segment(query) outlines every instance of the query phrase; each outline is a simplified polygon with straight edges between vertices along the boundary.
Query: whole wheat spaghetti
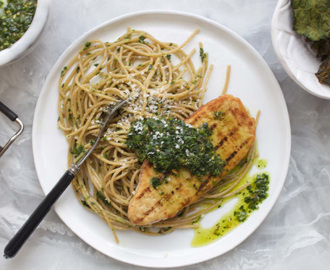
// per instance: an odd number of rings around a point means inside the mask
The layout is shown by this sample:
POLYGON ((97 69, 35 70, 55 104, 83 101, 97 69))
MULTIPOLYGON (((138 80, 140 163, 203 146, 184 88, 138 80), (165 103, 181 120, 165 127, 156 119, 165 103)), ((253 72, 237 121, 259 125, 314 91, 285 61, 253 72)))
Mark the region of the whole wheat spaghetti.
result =
MULTIPOLYGON (((58 126, 64 131, 69 143, 69 164, 81 158, 94 142, 100 130, 100 118, 105 107, 110 104, 114 104, 119 100, 129 99, 129 103, 120 110, 120 115, 113 119, 99 144, 92 154, 86 161, 72 183, 73 188, 78 199, 87 209, 97 214, 109 225, 118 241, 115 230, 124 230, 129 229, 150 234, 156 234, 169 232, 176 228, 194 228, 193 221, 204 213, 221 203, 221 199, 229 195, 234 197, 233 189, 252 164, 246 162, 242 168, 215 187, 197 202, 185 209, 176 217, 148 227, 141 227, 131 224, 127 217, 127 208, 138 182, 138 178, 141 165, 136 155, 128 149, 125 143, 128 131, 134 121, 142 117, 169 116, 181 119, 185 119, 198 109, 202 102, 212 67, 208 67, 208 56, 204 51, 201 44, 198 50, 201 60, 200 66, 196 69, 192 62, 191 58, 196 52, 196 48, 187 54, 182 48, 198 33, 198 29, 180 45, 174 43, 159 41, 147 32, 143 31, 128 29, 128 31, 114 42, 104 42, 100 40, 93 40, 86 42, 77 55, 63 68, 59 82, 59 100, 58 105, 59 117, 58 126)), ((251 160, 255 153, 253 146, 248 156, 251 160)))

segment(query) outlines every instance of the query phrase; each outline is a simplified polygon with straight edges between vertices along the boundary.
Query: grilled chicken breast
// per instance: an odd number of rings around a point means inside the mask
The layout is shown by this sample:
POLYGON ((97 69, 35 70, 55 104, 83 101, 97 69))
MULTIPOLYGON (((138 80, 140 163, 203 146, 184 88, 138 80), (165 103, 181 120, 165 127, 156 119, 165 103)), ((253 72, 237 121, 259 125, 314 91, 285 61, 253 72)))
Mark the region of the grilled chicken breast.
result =
POLYGON ((128 210, 128 217, 131 222, 137 225, 146 225, 158 222, 175 216, 180 210, 196 201, 200 196, 209 190, 225 176, 229 172, 236 167, 241 160, 246 156, 255 139, 256 125, 254 118, 250 117, 248 113, 240 100, 230 95, 224 95, 209 102, 197 110, 195 113, 185 120, 185 123, 197 128, 206 122, 212 130, 212 134, 210 138, 215 150, 215 153, 220 155, 220 158, 226 162, 221 175, 214 177, 206 175, 202 177, 202 181, 182 167, 177 174, 171 174, 166 177, 166 182, 156 188, 153 187, 150 180, 154 177, 161 179, 165 176, 155 171, 153 165, 147 160, 143 163, 139 177, 139 183, 134 196, 130 202, 128 210), (215 112, 221 112, 221 117, 215 117, 215 112))

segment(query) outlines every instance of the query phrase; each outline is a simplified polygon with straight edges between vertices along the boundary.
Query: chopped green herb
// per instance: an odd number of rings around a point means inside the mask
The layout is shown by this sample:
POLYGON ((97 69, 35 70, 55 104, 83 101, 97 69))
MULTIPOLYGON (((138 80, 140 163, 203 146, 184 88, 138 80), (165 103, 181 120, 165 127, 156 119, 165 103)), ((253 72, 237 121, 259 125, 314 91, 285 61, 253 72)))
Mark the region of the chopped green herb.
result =
POLYGON ((104 196, 100 191, 97 191, 97 194, 96 194, 99 199, 107 206, 109 207, 111 206, 111 202, 107 201, 107 200, 104 196))
POLYGON ((73 154, 76 159, 80 154, 85 152, 86 150, 83 145, 75 144, 76 145, 72 148, 71 149, 71 154, 73 154))
POLYGON ((90 208, 90 207, 86 201, 87 200, 81 200, 82 203, 85 207, 90 208))
POLYGON ((161 228, 158 233, 161 234, 163 234, 172 229, 172 227, 163 227, 165 228, 161 228))
POLYGON ((66 73, 68 69, 66 65, 62 70, 61 73, 61 77, 63 77, 66 73))
POLYGON ((264 174, 256 174, 255 179, 251 185, 247 187, 248 194, 244 199, 245 205, 247 206, 242 205, 237 209, 239 210, 234 211, 234 215, 239 222, 242 222, 246 220, 252 210, 254 210, 258 209, 259 205, 263 200, 267 198, 268 194, 269 184, 269 178, 268 174, 262 173, 264 174))
POLYGON ((160 179, 156 177, 152 177, 150 180, 151 183, 154 189, 155 188, 156 190, 157 187, 161 185, 160 179))
POLYGON ((208 174, 214 176, 219 175, 222 171, 225 162, 220 159, 219 155, 215 155, 214 147, 208 137, 213 133, 205 123, 197 129, 187 125, 181 120, 169 118, 146 118, 144 119, 135 121, 129 131, 126 143, 130 150, 134 150, 142 163, 146 158, 153 164, 157 172, 170 173, 183 167, 187 168, 193 175, 200 176, 208 174))
POLYGON ((171 55, 169 53, 167 56, 166 54, 166 58, 169 60, 171 60, 171 55))
POLYGON ((225 113, 224 112, 216 111, 214 113, 214 119, 218 119, 221 120, 225 117, 225 113))
POLYGON ((88 49, 91 45, 91 42, 86 42, 83 49, 84 50, 88 49))
POLYGON ((146 37, 142 35, 140 36, 139 37, 139 42, 144 44, 145 42, 146 37))
POLYGON ((193 224, 197 223, 201 220, 201 216, 199 216, 191 223, 193 224))
POLYGON ((146 227, 141 226, 137 228, 139 229, 139 230, 143 232, 147 231, 146 227))
POLYGON ((204 51, 202 47, 200 49, 200 55, 202 63, 204 60, 207 56, 207 55, 204 51))

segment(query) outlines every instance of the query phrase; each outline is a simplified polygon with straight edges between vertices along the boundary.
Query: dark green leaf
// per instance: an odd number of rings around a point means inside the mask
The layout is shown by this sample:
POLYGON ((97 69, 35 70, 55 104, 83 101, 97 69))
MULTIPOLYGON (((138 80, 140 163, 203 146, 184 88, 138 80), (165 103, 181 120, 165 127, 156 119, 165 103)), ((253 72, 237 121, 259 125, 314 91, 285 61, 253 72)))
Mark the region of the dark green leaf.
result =
POLYGON ((315 75, 316 75, 320 83, 330 84, 330 57, 327 58, 327 59, 323 61, 318 71, 315 75))

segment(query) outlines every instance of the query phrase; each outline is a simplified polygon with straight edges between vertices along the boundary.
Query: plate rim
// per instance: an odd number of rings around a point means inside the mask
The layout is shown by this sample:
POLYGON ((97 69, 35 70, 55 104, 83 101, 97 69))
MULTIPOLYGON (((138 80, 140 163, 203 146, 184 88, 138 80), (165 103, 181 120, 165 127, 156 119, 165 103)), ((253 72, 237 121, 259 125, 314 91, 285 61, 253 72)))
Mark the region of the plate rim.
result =
POLYGON ((223 30, 228 33, 237 41, 241 43, 249 49, 253 56, 257 58, 259 63, 265 70, 279 90, 278 94, 281 102, 284 106, 286 118, 285 124, 287 133, 287 137, 286 144, 288 151, 284 164, 286 165, 279 178, 283 179, 280 187, 274 195, 275 198, 263 216, 251 232, 247 233, 238 241, 232 246, 228 248, 223 252, 219 254, 209 254, 202 259, 190 258, 189 261, 177 261, 173 263, 169 260, 162 266, 154 263, 150 264, 149 261, 145 263, 130 261, 127 260, 127 256, 125 259, 113 256, 101 250, 91 242, 75 228, 70 227, 67 221, 58 211, 55 203, 55 211, 65 225, 69 228, 82 240, 87 244, 107 256, 119 261, 130 264, 145 267, 161 268, 166 267, 170 268, 175 267, 186 266, 206 261, 220 256, 228 252, 236 247, 246 240, 251 234, 253 234, 269 214, 269 213, 274 206, 282 189, 285 182, 289 166, 291 147, 291 130, 288 111, 283 93, 279 84, 267 63, 252 45, 250 45, 247 41, 227 27, 219 23, 205 17, 187 12, 167 10, 160 10, 155 9, 151 10, 134 12, 127 13, 106 21, 94 27, 81 35, 70 44, 61 54, 50 70, 41 90, 35 110, 32 131, 32 146, 34 163, 40 185, 45 194, 47 193, 47 189, 44 184, 40 179, 40 173, 38 167, 38 163, 36 151, 36 146, 39 142, 36 142, 36 131, 35 124, 38 118, 39 112, 42 108, 42 98, 47 92, 46 87, 51 79, 54 75, 56 67, 61 63, 62 56, 82 42, 87 37, 100 29, 119 21, 145 15, 156 15, 158 14, 192 18, 196 20, 205 22, 223 30))

